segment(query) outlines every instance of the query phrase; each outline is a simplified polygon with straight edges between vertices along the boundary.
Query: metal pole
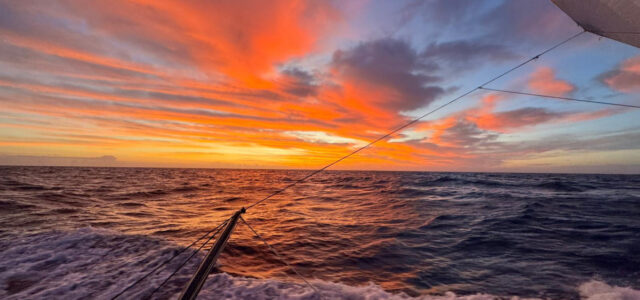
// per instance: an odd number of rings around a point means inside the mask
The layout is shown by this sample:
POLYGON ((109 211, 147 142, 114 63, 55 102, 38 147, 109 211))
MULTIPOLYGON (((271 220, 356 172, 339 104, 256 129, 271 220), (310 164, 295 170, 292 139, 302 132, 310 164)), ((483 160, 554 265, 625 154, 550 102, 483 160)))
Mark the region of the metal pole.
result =
POLYGON ((212 269, 216 262, 217 258, 224 248, 241 214, 245 213, 245 208, 242 208, 235 213, 231 218, 229 223, 223 232, 200 265, 188 284, 182 292, 179 299, 184 300, 194 300, 197 296, 212 269))

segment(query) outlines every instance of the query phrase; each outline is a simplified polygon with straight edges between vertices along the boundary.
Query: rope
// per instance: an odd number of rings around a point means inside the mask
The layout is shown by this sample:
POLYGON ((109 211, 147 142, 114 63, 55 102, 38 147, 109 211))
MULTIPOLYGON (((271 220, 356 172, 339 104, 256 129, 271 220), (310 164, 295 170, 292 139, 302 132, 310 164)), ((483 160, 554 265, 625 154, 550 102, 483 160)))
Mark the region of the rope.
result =
POLYGON ((566 97, 539 94, 523 92, 514 91, 497 89, 482 87, 480 88, 482 89, 490 91, 508 93, 521 95, 534 96, 546 98, 550 98, 557 99, 572 101, 601 104, 616 106, 636 108, 640 108, 640 106, 627 104, 623 104, 608 102, 579 99, 566 97))
POLYGON ((217 229, 213 235, 208 239, 195 251, 177 268, 158 286, 153 290, 153 292, 145 299, 150 299, 156 292, 160 290, 161 287, 165 284, 187 263, 194 257, 196 253, 197 253, 208 243, 220 232, 224 226, 224 225, 228 223, 229 219, 226 219, 222 224, 218 225, 217 229))
POLYGON ((253 227, 247 223, 241 215, 240 217, 241 221, 255 234, 255 236, 259 238, 277 257, 288 267, 303 280, 306 284, 308 286, 317 293, 321 296, 321 294, 317 288, 316 288, 310 283, 291 265, 274 249, 266 240, 259 235, 253 227))
MULTIPOLYGON (((424 114, 396 128, 361 147, 319 169, 314 171, 302 178, 272 193, 260 200, 246 207, 247 210, 283 192, 296 185, 305 181, 315 175, 371 146, 376 143, 418 122, 424 118, 448 106, 474 92, 481 89, 487 89, 482 87, 493 82, 514 71, 545 54, 576 38, 586 31, 581 31, 560 42, 527 60, 496 76, 484 83, 472 89, 424 114)), ((270 245, 241 217, 240 218, 243 222, 275 255, 293 271, 311 288, 319 294, 319 291, 312 285, 270 245)), ((201 240, 216 229, 220 228, 222 224, 208 232, 168 260, 166 261, 126 288, 111 299, 115 299, 150 275, 201 240)), ((187 263, 185 262, 168 278, 170 278, 187 263)), ((160 286, 161 286, 169 279, 167 278, 160 286)), ((159 288, 158 286, 151 295, 159 288)))
MULTIPOLYGON (((207 236, 212 232, 220 227, 222 224, 217 227, 209 231, 192 243, 185 248, 175 254, 169 259, 165 261, 149 272, 140 278, 110 299, 113 300, 119 297, 127 291, 145 279, 178 256, 185 252, 188 249, 207 236)), ((229 220, 227 219, 224 223, 225 223, 229 220)))
POLYGON ((460 99, 480 89, 485 85, 489 84, 529 63, 530 62, 572 40, 583 34, 585 31, 581 31, 560 42, 540 53, 508 70, 480 85, 447 102, 428 112, 391 131, 346 155, 340 158, 294 182, 272 193, 260 200, 246 207, 247 210, 279 194, 321 172, 345 159, 398 132, 418 122, 424 118, 459 100, 460 99))

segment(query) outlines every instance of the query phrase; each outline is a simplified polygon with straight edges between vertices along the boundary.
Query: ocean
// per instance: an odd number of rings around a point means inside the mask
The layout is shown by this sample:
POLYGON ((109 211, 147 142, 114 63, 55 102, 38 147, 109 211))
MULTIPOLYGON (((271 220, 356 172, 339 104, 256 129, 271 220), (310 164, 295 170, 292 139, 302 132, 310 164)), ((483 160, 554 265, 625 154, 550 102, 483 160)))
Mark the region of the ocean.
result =
MULTIPOLYGON (((517 174, 342 171, 326 171, 249 210, 243 218, 318 290, 310 289, 240 221, 199 299, 625 299, 640 299, 640 175, 517 174)), ((109 299, 232 215, 235 210, 250 204, 308 174, 301 170, 256 170, 45 167, 0 167, 0 299, 109 299)), ((195 252, 202 240, 123 294, 120 299, 175 299, 212 243, 195 252), (194 257, 152 295, 150 294, 193 253, 194 257)))

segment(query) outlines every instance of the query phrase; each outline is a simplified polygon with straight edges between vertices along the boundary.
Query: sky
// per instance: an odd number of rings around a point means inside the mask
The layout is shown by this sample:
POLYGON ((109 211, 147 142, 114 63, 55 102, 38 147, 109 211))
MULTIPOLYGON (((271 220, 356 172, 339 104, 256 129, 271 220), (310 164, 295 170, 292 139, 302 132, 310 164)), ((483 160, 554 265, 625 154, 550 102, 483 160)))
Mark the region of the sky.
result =
MULTIPOLYGON (((0 1, 0 164, 233 168, 319 168, 452 99, 582 30, 549 0, 484 1, 155 1, 133 0, 86 1, 0 1)), ((337 165, 332 169, 434 171, 561 172, 640 173, 640 110, 478 90, 337 165)), ((496 89, 640 105, 640 49, 586 32, 558 48, 487 86, 496 89)))

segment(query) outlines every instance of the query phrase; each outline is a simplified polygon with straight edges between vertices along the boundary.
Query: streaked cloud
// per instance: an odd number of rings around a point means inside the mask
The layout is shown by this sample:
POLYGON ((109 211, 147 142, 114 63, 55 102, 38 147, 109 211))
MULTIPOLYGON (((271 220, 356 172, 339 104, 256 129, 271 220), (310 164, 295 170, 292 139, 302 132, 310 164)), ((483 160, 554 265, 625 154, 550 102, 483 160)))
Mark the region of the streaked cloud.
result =
MULTIPOLYGON (((531 44, 540 43, 542 47, 571 30, 564 15, 549 4, 523 1, 386 3, 404 14, 381 11, 374 14, 389 16, 389 20, 378 20, 369 15, 376 3, 365 2, 358 4, 359 9, 333 1, 126 1, 67 1, 47 2, 0 2, 0 154, 32 161, 50 161, 41 157, 95 158, 107 154, 118 158, 117 165, 312 168, 325 164, 450 99, 454 93, 479 78, 487 78, 524 56, 531 44), (406 27, 388 32, 376 27, 382 21, 406 27)), ((560 101, 514 101, 515 96, 474 94, 452 107, 339 165, 344 168, 391 169, 468 169, 501 166, 501 162, 526 152, 505 140, 513 134, 540 140, 533 130, 552 125, 582 124, 606 120, 613 115, 629 115, 628 110, 560 106, 560 101)), ((557 76, 560 65, 549 59, 544 65, 505 84, 525 84, 527 89, 544 94, 564 95, 594 88, 583 81, 557 76)), ((610 88, 629 94, 637 93, 638 59, 625 57, 616 70, 594 70, 610 88)))
POLYGON ((47 156, 9 155, 0 155, 0 165, 36 166, 86 166, 109 167, 117 166, 117 157, 106 155, 99 157, 69 157, 47 156))
POLYGON ((504 45, 496 43, 487 43, 480 40, 459 40, 457 41, 450 41, 442 43, 432 43, 425 49, 421 55, 427 59, 432 58, 436 60, 458 68, 468 68, 472 65, 494 62, 507 61, 515 59, 519 57, 504 45))
POLYGON ((292 136, 307 142, 314 143, 342 144, 348 144, 353 146, 358 147, 364 146, 367 142, 361 140, 343 137, 338 136, 330 134, 320 131, 288 131, 283 134, 292 136))

